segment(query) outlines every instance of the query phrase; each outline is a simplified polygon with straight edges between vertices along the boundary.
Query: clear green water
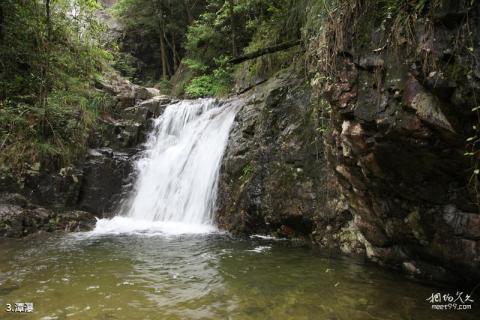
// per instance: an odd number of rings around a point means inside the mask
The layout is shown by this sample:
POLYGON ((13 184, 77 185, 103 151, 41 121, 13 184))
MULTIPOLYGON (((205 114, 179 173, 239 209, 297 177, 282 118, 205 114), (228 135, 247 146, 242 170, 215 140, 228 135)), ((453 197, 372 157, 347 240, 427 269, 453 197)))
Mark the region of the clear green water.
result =
POLYGON ((426 299, 434 292, 451 292, 455 289, 428 287, 372 266, 363 265, 351 260, 327 258, 310 249, 295 247, 279 241, 233 239, 225 235, 208 235, 164 237, 135 235, 92 237, 77 235, 57 236, 46 235, 39 237, 20 240, 0 240, 0 303, 2 307, 0 319, 218 319, 460 319, 480 319, 474 302, 472 311, 433 311, 426 299), (34 302, 34 314, 7 313, 3 310, 6 303, 34 302))

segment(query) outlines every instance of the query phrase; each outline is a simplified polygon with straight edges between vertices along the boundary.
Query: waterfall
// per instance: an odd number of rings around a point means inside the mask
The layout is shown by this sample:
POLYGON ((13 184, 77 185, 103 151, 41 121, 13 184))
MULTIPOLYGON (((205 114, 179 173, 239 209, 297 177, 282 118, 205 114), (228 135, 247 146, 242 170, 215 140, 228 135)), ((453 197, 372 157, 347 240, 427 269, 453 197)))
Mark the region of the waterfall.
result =
POLYGON ((198 100, 186 100, 168 106, 162 115, 155 120, 154 127, 147 140, 144 152, 136 162, 137 177, 131 198, 125 204, 120 216, 110 219, 100 219, 94 232, 107 233, 116 232, 157 231, 165 233, 174 233, 207 232, 214 229, 213 215, 215 204, 219 171, 223 154, 227 145, 229 132, 239 106, 229 103, 220 103, 213 99, 200 99, 198 100))

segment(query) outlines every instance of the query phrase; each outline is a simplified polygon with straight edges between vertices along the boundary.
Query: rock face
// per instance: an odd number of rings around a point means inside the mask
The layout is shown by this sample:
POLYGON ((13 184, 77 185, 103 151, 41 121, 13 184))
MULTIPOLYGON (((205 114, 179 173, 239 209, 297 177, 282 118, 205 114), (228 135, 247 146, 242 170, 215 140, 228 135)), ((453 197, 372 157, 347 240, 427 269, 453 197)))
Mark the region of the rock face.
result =
POLYGON ((116 74, 109 74, 96 84, 98 88, 112 95, 112 112, 101 114, 97 130, 91 134, 88 153, 75 166, 62 168, 57 172, 48 172, 39 167, 34 167, 21 177, 13 177, 5 174, 0 175, 0 200, 4 197, 11 200, 0 202, 0 236, 19 237, 38 231, 47 231, 64 230, 68 231, 85 230, 95 225, 95 217, 108 217, 116 212, 123 194, 129 190, 133 169, 133 159, 140 150, 151 124, 152 118, 159 116, 172 99, 163 95, 156 89, 136 86, 116 74), (18 193, 26 197, 32 202, 12 203, 11 199, 19 197, 18 193), (9 195, 18 194, 14 197, 9 195))
POLYGON ((356 17, 359 27, 355 33, 345 21, 346 42, 340 47, 331 46, 338 54, 333 72, 336 80, 321 87, 333 110, 331 131, 326 140, 326 150, 329 166, 336 176, 339 192, 346 197, 349 212, 353 215, 355 228, 359 230, 369 258, 381 264, 392 266, 419 277, 442 280, 469 281, 480 278, 480 218, 475 194, 470 187, 477 182, 473 167, 479 160, 463 155, 471 150, 466 138, 477 135, 478 119, 473 109, 479 106, 480 88, 480 77, 476 72, 480 67, 480 3, 441 1, 438 7, 432 6, 424 16, 414 23, 413 39, 403 38, 395 49, 388 35, 398 34, 400 38, 405 34, 387 21, 387 27, 372 26, 372 13, 380 8, 372 8, 356 17))
POLYGON ((118 41, 121 37, 124 31, 124 28, 118 20, 111 13, 108 9, 112 8, 117 2, 117 0, 101 0, 99 4, 103 5, 103 8, 97 10, 95 14, 96 17, 99 21, 107 26, 107 30, 105 36, 110 42, 118 41))
POLYGON ((31 204, 26 198, 18 194, 4 193, 0 195, 0 237, 22 237, 40 231, 81 231, 90 230, 95 224, 96 219, 91 213, 80 211, 68 211, 60 213, 56 213, 51 210, 31 204))
POLYGON ((236 233, 272 233, 280 236, 309 238, 316 229, 324 236, 328 234, 332 235, 348 224, 349 217, 336 214, 327 208, 327 177, 323 152, 323 144, 319 131, 321 123, 316 104, 312 103, 310 89, 303 78, 295 76, 295 72, 285 71, 244 95, 245 105, 238 113, 230 135, 228 146, 222 164, 219 186, 217 217, 220 226, 236 233))
POLYGON ((151 121, 162 114, 168 104, 173 102, 172 98, 160 94, 160 91, 154 88, 146 88, 135 85, 116 74, 110 74, 97 84, 99 88, 112 94, 114 102, 114 112, 101 117, 102 126, 92 136, 89 151, 81 167, 82 179, 74 208, 91 212, 99 216, 110 216, 115 213, 119 206, 122 195, 129 191, 133 177, 133 159, 140 150, 151 127, 151 121))
POLYGON ((73 207, 93 213, 98 216, 110 216, 115 213, 123 194, 128 192, 132 177, 133 167, 133 159, 140 150, 150 128, 152 119, 161 115, 168 104, 172 102, 171 98, 160 94, 159 90, 152 88, 145 88, 133 84, 116 74, 110 74, 97 84, 100 89, 112 93, 114 104, 112 113, 102 115, 101 120, 102 126, 91 136, 90 149, 81 167, 82 177, 75 203, 73 207))
POLYGON ((133 170, 132 166, 131 155, 124 152, 114 151, 109 148, 100 148, 96 149, 91 149, 83 167, 83 179, 79 193, 78 201, 75 207, 95 214, 99 216, 108 216, 112 215, 120 202, 123 191, 122 188, 128 184, 130 176, 133 170))

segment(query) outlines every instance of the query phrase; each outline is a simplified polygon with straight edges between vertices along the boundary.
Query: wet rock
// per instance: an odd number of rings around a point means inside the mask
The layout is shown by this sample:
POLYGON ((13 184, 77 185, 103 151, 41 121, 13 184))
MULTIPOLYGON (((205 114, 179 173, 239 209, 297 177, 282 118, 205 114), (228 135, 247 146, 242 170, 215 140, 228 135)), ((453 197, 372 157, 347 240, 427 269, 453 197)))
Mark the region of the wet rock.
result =
POLYGON ((96 219, 91 213, 79 211, 68 211, 58 213, 52 210, 32 204, 26 200, 23 196, 17 194, 3 193, 0 196, 0 237, 18 238, 39 232, 66 231, 84 231, 91 230, 95 225, 96 219))
POLYGON ((67 211, 60 214, 57 217, 56 227, 61 230, 69 232, 87 231, 91 230, 95 227, 96 221, 96 217, 92 213, 78 210, 72 211, 67 211))
POLYGON ((403 262, 402 266, 407 273, 414 274, 418 274, 422 272, 417 268, 413 262, 405 261, 407 262, 403 262))
POLYGON ((153 115, 148 109, 148 108, 141 107, 137 105, 136 106, 124 109, 122 113, 122 118, 126 119, 127 120, 132 120, 138 123, 146 123, 148 119, 150 119, 153 115))
POLYGON ((71 167, 65 167, 55 172, 47 172, 43 171, 35 172, 27 172, 24 176, 7 179, 0 179, 0 193, 10 194, 15 193, 20 194, 28 200, 41 206, 49 207, 53 209, 58 210, 74 205, 78 196, 83 173, 79 168, 71 167))
POLYGON ((109 146, 116 147, 121 149, 126 148, 131 148, 137 146, 145 140, 145 127, 141 122, 137 122, 133 120, 123 120, 115 123, 113 129, 116 134, 115 137, 114 143, 109 146))
POLYGON ((29 204, 28 200, 23 196, 21 194, 15 193, 0 193, 0 204, 11 205, 19 206, 20 207, 27 207, 29 204))
POLYGON ((5 204, 0 204, 0 237, 22 237, 24 234, 23 229, 23 225, 24 215, 26 210, 20 206, 5 204))
POLYGON ((420 85, 417 80, 412 77, 411 76, 407 83, 405 90, 406 103, 415 110, 418 117, 422 120, 435 126, 454 132, 454 130, 451 124, 442 111, 441 103, 438 98, 424 90, 420 85))
POLYGON ((447 205, 444 210, 443 218, 448 225, 452 228, 455 235, 460 236, 466 239, 476 240, 480 240, 480 214, 476 213, 468 213, 458 210, 455 206, 451 205, 447 205))
POLYGON ((467 138, 477 134, 472 128, 478 127, 478 118, 471 111, 476 106, 471 97, 480 96, 480 83, 474 72, 479 66, 480 2, 442 0, 440 5, 425 8, 425 15, 434 18, 430 21, 420 16, 413 33, 418 47, 407 41, 402 42, 403 50, 384 50, 392 45, 383 39, 391 32, 400 32, 387 26, 384 31, 372 30, 368 13, 360 18, 362 41, 351 33, 351 47, 347 48, 348 54, 340 55, 335 62, 335 80, 319 88, 332 106, 332 128, 324 139, 328 166, 335 175, 337 190, 344 196, 358 232, 357 238, 364 244, 367 256, 377 263, 397 269, 421 278, 469 283, 480 280, 480 216, 478 212, 478 197, 470 186, 478 179, 473 175, 471 162, 465 155, 467 138), (459 31, 461 35, 466 27, 472 33, 459 41, 452 35, 459 31), (418 51, 428 56, 428 61, 419 58, 418 51))
POLYGON ((328 202, 326 197, 328 177, 324 169, 323 145, 318 129, 320 125, 317 111, 311 101, 311 92, 301 77, 297 76, 290 70, 286 70, 238 98, 245 99, 244 105, 236 116, 222 163, 219 180, 216 217, 220 226, 235 233, 269 233, 280 237, 310 239, 322 246, 352 252, 362 252, 354 228, 348 229, 348 224, 351 219, 347 209, 335 202, 328 202), (338 210, 345 213, 337 216, 333 213, 338 210))
POLYGON ((84 174, 83 181, 76 207, 100 216, 112 214, 119 202, 124 186, 129 183, 130 174, 132 171, 132 162, 128 153, 115 151, 109 148, 103 148, 99 149, 94 149, 90 150, 83 169, 84 174))
POLYGON ((114 97, 115 104, 115 108, 118 110, 122 110, 126 108, 134 106, 136 102, 134 89, 130 88, 126 87, 127 88, 122 88, 122 91, 114 97))

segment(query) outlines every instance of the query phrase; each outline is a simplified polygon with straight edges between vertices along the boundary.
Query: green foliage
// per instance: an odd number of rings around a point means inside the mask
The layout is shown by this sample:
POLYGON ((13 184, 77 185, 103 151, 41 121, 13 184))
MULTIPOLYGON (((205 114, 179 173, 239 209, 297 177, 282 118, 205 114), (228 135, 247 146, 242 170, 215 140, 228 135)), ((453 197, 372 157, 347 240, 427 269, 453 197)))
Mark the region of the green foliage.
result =
MULTIPOLYGON (((220 73, 226 68, 218 63, 219 57, 233 57, 252 52, 262 48, 301 38, 303 28, 307 21, 307 17, 313 7, 320 8, 322 4, 335 0, 210 0, 184 1, 161 0, 119 0, 113 10, 125 27, 127 36, 120 50, 136 57, 138 63, 134 63, 126 56, 120 55, 116 65, 124 75, 138 79, 145 83, 150 83, 164 77, 165 73, 172 77, 180 66, 180 60, 194 75, 194 79, 187 84, 186 92, 192 96, 203 96, 225 91, 231 79, 220 73), (220 85, 211 82, 222 80, 220 85)), ((248 62, 251 76, 259 75, 267 76, 290 64, 302 54, 297 48, 267 55, 248 62)), ((180 77, 173 77, 174 81, 180 77)))
POLYGON ((50 8, 46 2, 5 0, 1 3, 0 60, 0 166, 22 171, 37 162, 49 167, 56 167, 74 161, 85 145, 89 129, 93 126, 96 114, 104 108, 107 102, 105 97, 93 89, 93 81, 107 65, 111 55, 102 48, 104 27, 95 20, 94 14, 98 6, 94 0, 64 0, 50 1, 50 8))
MULTIPOLYGON (((301 38, 301 30, 310 0, 249 0, 241 1, 209 0, 204 11, 194 23, 189 26, 185 41, 186 57, 183 61, 197 76, 186 88, 187 95, 196 96, 214 95, 218 87, 225 88, 232 83, 232 76, 224 77, 220 72, 226 68, 220 65, 218 57, 233 56, 254 52, 263 48, 296 39, 301 38), (225 78, 229 79, 220 85, 216 85, 212 82, 225 78)), ((263 56, 247 62, 249 73, 246 77, 267 76, 292 63, 293 59, 298 55, 298 48, 295 48, 263 56)), ((237 68, 236 73, 240 73, 243 67, 237 68)), ((233 73, 233 68, 228 71, 233 73)))
POLYGON ((89 130, 94 125, 96 118, 96 113, 106 108, 110 103, 106 95, 92 92, 93 96, 88 97, 82 96, 77 92, 68 92, 63 91, 52 93, 48 99, 48 109, 37 105, 7 102, 2 102, 0 110, 0 131, 3 139, 0 143, 0 163, 7 167, 20 170, 25 169, 38 162, 47 167, 58 167, 75 161, 82 153, 88 137, 89 130), (65 107, 75 105, 76 107, 65 107))
POLYGON ((133 79, 134 78, 137 71, 135 66, 136 64, 136 59, 130 53, 126 52, 116 51, 114 56, 114 60, 113 67, 117 70, 125 77, 129 79, 133 79))
POLYGON ((154 84, 153 87, 158 88, 162 94, 171 94, 172 89, 172 85, 170 81, 164 80, 160 80, 160 81, 154 84))
POLYGON ((188 59, 184 59, 183 62, 189 69, 197 73, 203 73, 207 71, 208 70, 208 66, 207 65, 203 63, 198 61, 199 60, 190 59, 186 58, 188 59))
POLYGON ((220 68, 214 70, 213 73, 207 75, 203 75, 193 78, 190 83, 186 86, 185 91, 188 97, 193 98, 205 97, 210 96, 223 96, 227 94, 230 90, 232 82, 231 74, 225 69, 220 67, 220 68))
POLYGON ((252 164, 253 163, 249 162, 242 168, 242 173, 240 177, 239 176, 239 180, 241 183, 240 188, 242 188, 242 190, 251 178, 252 178, 254 169, 252 164))
POLYGON ((209 0, 205 10, 193 24, 189 26, 185 46, 188 57, 196 60, 210 67, 214 67, 213 61, 217 57, 224 55, 234 56, 246 52, 250 52, 259 47, 263 47, 285 41, 299 38, 299 33, 306 7, 307 0, 253 0, 237 1, 209 0))
POLYGON ((122 53, 133 56, 138 63, 132 63, 124 56, 120 55, 119 65, 123 74, 142 82, 156 81, 163 77, 163 71, 167 73, 167 78, 171 77, 176 71, 184 54, 184 45, 185 37, 188 27, 203 9, 205 5, 205 0, 198 0, 194 1, 186 0, 181 1, 175 0, 119 0, 112 10, 114 14, 121 22, 124 27, 125 36, 119 48, 122 53))
POLYGON ((310 41, 316 38, 317 36, 325 31, 326 23, 327 19, 332 16, 335 11, 338 10, 339 0, 308 0, 307 9, 305 13, 304 19, 301 30, 303 39, 310 41))
MULTIPOLYGON (((198 76, 192 79, 185 89, 187 96, 194 98, 212 96, 223 96, 228 94, 232 86, 232 67, 228 64, 229 56, 224 56, 218 59, 215 59, 215 64, 219 66, 210 73, 198 76)), ((207 70, 202 67, 196 70, 202 71, 207 70)))

